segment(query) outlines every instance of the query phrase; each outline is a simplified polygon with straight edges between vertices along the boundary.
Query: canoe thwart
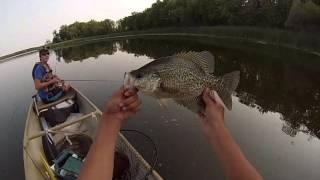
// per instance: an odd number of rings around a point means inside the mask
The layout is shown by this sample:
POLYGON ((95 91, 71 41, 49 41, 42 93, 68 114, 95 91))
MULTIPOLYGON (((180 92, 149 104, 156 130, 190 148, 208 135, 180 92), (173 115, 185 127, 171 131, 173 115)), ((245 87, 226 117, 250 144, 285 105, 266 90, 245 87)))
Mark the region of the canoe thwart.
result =
POLYGON ((28 137, 28 141, 32 141, 30 140, 43 136, 47 133, 51 131, 51 132, 56 131, 61 129, 72 125, 80 122, 89 118, 89 117, 93 117, 90 119, 96 119, 96 115, 100 113, 97 111, 95 112, 93 112, 83 116, 76 120, 71 121, 67 121, 61 124, 55 126, 47 130, 38 132, 39 133, 35 133, 35 134, 28 137))

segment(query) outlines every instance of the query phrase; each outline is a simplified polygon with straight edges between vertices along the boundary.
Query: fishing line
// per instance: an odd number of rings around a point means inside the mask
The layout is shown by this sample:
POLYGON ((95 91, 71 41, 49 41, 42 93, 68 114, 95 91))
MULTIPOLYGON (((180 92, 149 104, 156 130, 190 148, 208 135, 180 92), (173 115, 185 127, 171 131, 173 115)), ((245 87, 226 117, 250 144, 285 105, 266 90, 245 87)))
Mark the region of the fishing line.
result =
MULTIPOLYGON (((96 79, 98 80, 92 79, 62 79, 65 81, 81 82, 115 82, 113 83, 117 82, 121 82, 118 80, 108 80, 104 79, 100 80, 96 79)), ((54 75, 56 75, 57 64, 57 60, 55 61, 54 70, 54 75)))
POLYGON ((154 170, 158 160, 158 150, 156 145, 152 138, 146 134, 142 132, 137 130, 127 129, 123 129, 119 131, 124 132, 133 132, 139 134, 143 136, 152 144, 153 148, 153 161, 152 165, 149 170, 146 174, 145 176, 145 180, 147 180, 149 175, 151 175, 153 171, 154 170))
POLYGON ((89 79, 85 80, 77 79, 64 79, 64 81, 68 81, 81 82, 122 82, 118 80, 97 80, 89 79))

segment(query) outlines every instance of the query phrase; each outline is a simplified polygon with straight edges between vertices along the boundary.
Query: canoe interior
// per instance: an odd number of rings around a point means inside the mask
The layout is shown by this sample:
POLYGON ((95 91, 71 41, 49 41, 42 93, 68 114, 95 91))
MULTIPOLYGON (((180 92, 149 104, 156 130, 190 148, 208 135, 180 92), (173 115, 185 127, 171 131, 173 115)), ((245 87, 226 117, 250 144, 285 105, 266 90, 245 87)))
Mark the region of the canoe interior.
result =
MULTIPOLYGON (((25 127, 23 146, 24 150, 23 151, 25 178, 27 180, 42 180, 48 177, 45 173, 44 166, 40 159, 40 153, 44 154, 41 137, 30 140, 28 138, 40 132, 41 130, 38 117, 33 109, 33 103, 31 103, 29 109, 25 127)), ((73 125, 64 128, 60 130, 62 130, 71 128, 73 132, 76 126, 76 130, 85 134, 89 136, 93 139, 95 136, 98 124, 101 118, 102 113, 93 103, 80 92, 76 89, 74 89, 76 96, 76 102, 78 103, 79 107, 81 113, 89 116, 82 121, 73 125)), ((145 174, 150 170, 150 166, 120 132, 116 149, 121 152, 125 154, 129 157, 131 166, 130 165, 131 179, 144 179, 145 174)), ((160 175, 154 170, 148 179, 153 180, 157 180, 162 179, 160 175)))

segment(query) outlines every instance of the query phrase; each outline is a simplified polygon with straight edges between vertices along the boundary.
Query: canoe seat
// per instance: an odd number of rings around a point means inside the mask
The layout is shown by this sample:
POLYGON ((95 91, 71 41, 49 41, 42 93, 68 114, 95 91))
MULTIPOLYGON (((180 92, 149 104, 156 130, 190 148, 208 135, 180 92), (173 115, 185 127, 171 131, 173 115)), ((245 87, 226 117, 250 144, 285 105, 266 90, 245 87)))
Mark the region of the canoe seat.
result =
POLYGON ((37 102, 38 110, 41 111, 42 109, 46 109, 52 106, 54 106, 60 103, 70 99, 74 99, 76 95, 76 92, 72 89, 67 92, 67 93, 57 100, 51 103, 48 103, 48 104, 41 102, 43 101, 39 101, 37 102))

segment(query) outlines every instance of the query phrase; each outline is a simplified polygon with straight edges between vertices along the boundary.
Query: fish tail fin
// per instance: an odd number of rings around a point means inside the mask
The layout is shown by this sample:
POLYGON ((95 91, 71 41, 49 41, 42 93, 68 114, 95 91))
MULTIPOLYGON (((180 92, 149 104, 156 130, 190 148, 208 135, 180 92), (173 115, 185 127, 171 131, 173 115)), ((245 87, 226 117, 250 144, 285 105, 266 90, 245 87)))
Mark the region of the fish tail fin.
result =
POLYGON ((233 71, 233 72, 223 75, 219 84, 220 85, 216 85, 214 90, 216 91, 223 102, 226 108, 230 110, 232 109, 232 98, 231 96, 237 87, 240 79, 240 71, 233 71))

